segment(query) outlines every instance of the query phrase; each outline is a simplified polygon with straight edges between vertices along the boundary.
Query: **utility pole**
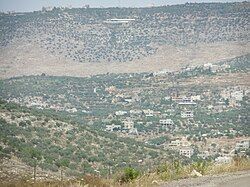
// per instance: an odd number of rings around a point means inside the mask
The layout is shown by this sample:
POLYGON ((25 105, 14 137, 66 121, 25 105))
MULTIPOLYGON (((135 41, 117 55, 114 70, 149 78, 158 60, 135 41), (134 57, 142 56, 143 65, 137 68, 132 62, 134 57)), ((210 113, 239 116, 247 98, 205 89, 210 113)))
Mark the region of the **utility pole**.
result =
POLYGON ((37 159, 35 157, 34 170, 33 176, 34 178, 34 183, 36 183, 36 179, 37 167, 37 159))
POLYGON ((61 177, 60 175, 61 181, 62 183, 63 181, 63 167, 62 165, 60 169, 61 171, 61 175, 60 173, 61 177))

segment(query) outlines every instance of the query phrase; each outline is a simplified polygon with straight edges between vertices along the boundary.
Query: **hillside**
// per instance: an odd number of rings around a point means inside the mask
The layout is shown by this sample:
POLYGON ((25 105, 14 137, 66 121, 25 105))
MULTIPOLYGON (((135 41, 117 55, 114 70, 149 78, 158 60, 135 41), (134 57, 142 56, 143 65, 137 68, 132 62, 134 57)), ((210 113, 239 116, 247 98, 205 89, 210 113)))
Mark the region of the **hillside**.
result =
MULTIPOLYGON (((250 73, 249 17, 250 1, 233 3, 189 3, 178 5, 138 8, 91 8, 43 7, 41 11, 21 13, 0 13, 0 186, 49 186, 54 187, 61 186, 119 186, 123 187, 165 185, 196 185, 200 181, 206 185, 211 175, 250 169, 250 73), (195 176, 204 176, 199 179, 187 179, 195 176)), ((214 178, 214 184, 218 183, 218 178, 214 178)), ((248 182, 244 177, 242 184, 248 182)))
POLYGON ((1 77, 8 77, 26 75, 35 75, 44 73, 51 75, 85 76, 110 72, 119 73, 143 72, 156 71, 162 69, 166 69, 170 71, 177 70, 187 65, 198 65, 209 62, 214 62, 239 56, 249 53, 249 35, 247 15, 249 11, 249 2, 241 3, 210 3, 178 5, 146 8, 97 8, 79 9, 55 8, 49 11, 40 11, 28 13, 0 14, 1 33, 0 37, 1 55, 1 61, 0 65, 1 77))
MULTIPOLYGON (((162 151, 156 148, 128 138, 120 138, 113 134, 94 129, 90 126, 78 124, 71 120, 59 116, 50 112, 43 111, 39 111, 22 107, 18 105, 1 101, 0 106, 0 159, 10 159, 6 165, 6 161, 1 163, 1 173, 0 177, 3 177, 4 173, 3 171, 11 173, 15 176, 17 180, 27 175, 30 176, 32 172, 32 168, 36 162, 39 168, 51 178, 58 177, 58 171, 62 166, 66 176, 76 176, 82 174, 94 174, 107 175, 117 171, 121 168, 128 166, 132 166, 142 170, 160 162, 164 158, 171 157, 170 152, 162 151), (17 167, 14 168, 10 167, 13 165, 17 167), (5 164, 4 168, 2 164, 5 164)), ((14 179, 7 174, 3 180, 14 179)))
POLYGON ((220 62, 209 68, 206 66, 199 66, 192 68, 186 68, 179 72, 171 73, 163 72, 136 74, 111 74, 99 75, 85 78, 44 76, 27 76, 8 79, 0 81, 0 98, 8 102, 12 102, 35 109, 62 116, 67 117, 84 126, 89 125, 93 128, 93 130, 106 132, 110 131, 119 137, 125 137, 133 138, 142 143, 148 145, 153 145, 165 150, 169 150, 168 145, 180 137, 187 138, 189 142, 195 149, 195 155, 189 160, 195 160, 198 154, 206 150, 212 151, 208 159, 216 157, 218 152, 232 152, 236 142, 243 140, 248 139, 250 132, 248 124, 249 108, 249 64, 249 55, 247 55, 220 62), (183 100, 189 100, 187 104, 180 102, 183 100), (192 116, 185 116, 186 112, 190 112, 192 116), (164 120, 171 121, 165 124, 164 120), (214 143, 219 144, 214 148, 214 143), (198 148, 194 146, 198 144, 198 148))

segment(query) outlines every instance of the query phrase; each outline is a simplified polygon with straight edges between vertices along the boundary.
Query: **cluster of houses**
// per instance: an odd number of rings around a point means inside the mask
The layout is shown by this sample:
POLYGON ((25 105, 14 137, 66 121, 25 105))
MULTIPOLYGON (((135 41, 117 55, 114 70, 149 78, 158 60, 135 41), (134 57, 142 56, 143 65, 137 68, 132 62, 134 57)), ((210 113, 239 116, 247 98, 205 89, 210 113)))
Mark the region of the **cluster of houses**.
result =
MULTIPOLYGON (((150 123, 156 127, 160 126, 167 131, 175 130, 176 126, 175 120, 171 117, 173 113, 175 114, 179 114, 180 118, 178 119, 189 122, 190 119, 194 120, 195 114, 194 109, 200 106, 201 103, 206 102, 205 99, 212 101, 214 100, 215 102, 210 104, 202 105, 212 112, 222 112, 227 109, 225 100, 228 99, 230 104, 232 98, 234 100, 238 103, 243 100, 243 97, 249 92, 247 88, 239 87, 227 87, 229 88, 222 89, 219 93, 219 101, 216 101, 210 90, 204 93, 185 95, 185 93, 181 94, 168 94, 171 96, 165 96, 164 99, 165 101, 169 101, 178 105, 178 109, 176 108, 168 108, 164 111, 160 110, 145 109, 141 109, 119 110, 114 112, 114 116, 118 119, 122 121, 122 125, 106 124, 105 130, 110 131, 120 131, 129 132, 129 134, 139 133, 135 127, 142 118, 149 120, 144 123, 145 125, 150 123), (150 117, 160 119, 157 121, 150 121, 150 117), (126 125, 130 123, 132 125, 126 125)), ((118 98, 124 102, 128 103, 140 101, 141 98, 136 94, 122 93, 118 93, 118 90, 114 87, 110 87, 105 90, 113 94, 115 98, 118 98)))
POLYGON ((216 64, 208 63, 203 65, 203 70, 209 70, 213 73, 224 71, 225 71, 225 70, 230 68, 230 65, 228 64, 224 64, 220 65, 216 64))
POLYGON ((227 154, 223 154, 216 158, 215 161, 218 164, 227 164, 232 162, 233 160, 233 156, 234 158, 235 154, 241 155, 245 155, 245 153, 250 147, 250 139, 245 139, 247 140, 241 140, 243 141, 236 142, 234 149, 227 154))
POLYGON ((165 148, 167 149, 171 149, 176 150, 179 154, 188 158, 191 158, 194 153, 194 149, 191 147, 191 143, 185 138, 180 138, 182 139, 177 139, 172 141, 168 144, 167 144, 165 148))
MULTIPOLYGON (((116 132, 122 136, 131 136, 139 139, 143 136, 143 140, 147 141, 146 137, 152 135, 151 138, 177 133, 196 139, 195 146, 204 139, 226 137, 230 135, 235 135, 233 137, 244 135, 236 126, 241 123, 236 121, 218 121, 214 117, 212 121, 210 114, 224 112, 232 109, 230 107, 237 108, 245 104, 245 97, 249 95, 248 87, 240 86, 221 87, 215 89, 212 87, 205 89, 201 88, 196 90, 190 89, 186 87, 166 88, 162 80, 155 77, 147 80, 149 82, 142 82, 142 87, 138 87, 131 83, 138 82, 142 76, 133 77, 131 74, 128 79, 119 77, 120 88, 113 81, 111 84, 95 81, 96 87, 93 94, 92 82, 88 88, 90 91, 85 95, 81 93, 78 95, 73 95, 74 100, 69 100, 62 94, 56 94, 49 97, 37 96, 26 96, 21 99, 17 98, 13 98, 9 100, 18 103, 23 103, 27 106, 32 106, 44 108, 50 108, 58 111, 66 111, 75 115, 81 114, 85 121, 89 117, 90 121, 97 121, 102 123, 102 128, 107 131, 112 132, 116 132), (144 86, 147 88, 152 85, 156 85, 157 89, 149 92, 144 90, 144 86), (96 110, 105 111, 99 115, 95 115, 96 110), (59 102, 50 102, 51 97, 59 102), (60 99, 65 101, 61 104, 60 99), (133 85, 132 88, 126 85, 133 85), (108 113, 103 109, 107 108, 108 113), (217 128, 217 125, 224 128, 217 128), (74 103, 82 104, 78 106, 74 103), (228 127, 228 124, 233 126, 228 127)), ((174 149, 182 155, 190 159, 194 154, 194 147, 184 139, 175 139, 169 143, 166 147, 170 149, 174 149)), ((201 149, 198 156, 204 159, 213 156, 219 153, 218 149, 209 148, 211 149, 201 149)), ((249 146, 249 142, 238 142, 233 150, 239 152, 244 153, 245 148, 249 146)), ((217 158, 216 162, 220 163, 229 161, 226 157, 232 157, 227 154, 222 154, 217 158)), ((86 90, 85 86, 82 90, 86 90)), ((240 115, 246 115, 241 113, 240 115)))
POLYGON ((224 152, 218 151, 219 150, 213 146, 217 146, 215 145, 210 145, 209 149, 207 146, 208 150, 204 150, 204 146, 205 145, 201 146, 198 144, 191 143, 191 141, 188 141, 186 137, 183 137, 172 140, 164 145, 164 149, 169 149, 177 151, 180 155, 189 158, 191 158, 195 153, 194 145, 196 145, 198 149, 197 152, 197 156, 200 158, 205 159, 213 157, 216 164, 225 164, 233 162, 233 158, 236 154, 241 155, 246 155, 246 151, 249 150, 250 146, 250 139, 245 139, 235 142, 233 147, 229 150, 224 150, 224 152))
POLYGON ((122 121, 122 125, 118 125, 113 123, 109 125, 110 124, 106 125, 106 129, 104 130, 112 132, 114 131, 118 131, 127 132, 130 134, 138 134, 137 128, 134 127, 134 123, 133 120, 130 119, 130 118, 126 118, 128 119, 122 121))
POLYGON ((225 89, 220 92, 220 95, 222 99, 227 100, 229 107, 240 107, 241 105, 240 103, 247 94, 249 94, 250 91, 245 87, 242 87, 239 86, 235 87, 229 87, 225 89))
POLYGON ((11 98, 7 99, 7 102, 12 102, 21 104, 25 104, 28 107, 35 107, 39 109, 51 109, 57 111, 65 111, 70 113, 74 113, 78 112, 77 108, 75 108, 72 104, 66 103, 68 104, 61 104, 60 102, 51 104, 49 100, 43 98, 45 97, 42 96, 26 96, 23 98, 11 98))
POLYGON ((105 129, 107 131, 118 131, 127 132, 130 134, 138 134, 137 128, 135 128, 136 123, 137 124, 143 124, 146 126, 150 126, 154 125, 156 127, 161 127, 167 131, 169 131, 175 129, 175 125, 174 121, 170 118, 168 114, 164 113, 163 114, 159 111, 155 111, 151 109, 142 109, 144 110, 136 109, 132 109, 128 111, 126 111, 120 110, 115 112, 114 115, 108 116, 111 118, 108 120, 103 120, 105 124, 106 122, 105 129), (117 125, 110 123, 114 119, 118 119, 120 120, 122 124, 121 125, 117 125), (150 121, 151 118, 155 118, 160 119, 156 122, 154 122, 150 121), (141 118, 147 119, 149 120, 144 123, 141 118))

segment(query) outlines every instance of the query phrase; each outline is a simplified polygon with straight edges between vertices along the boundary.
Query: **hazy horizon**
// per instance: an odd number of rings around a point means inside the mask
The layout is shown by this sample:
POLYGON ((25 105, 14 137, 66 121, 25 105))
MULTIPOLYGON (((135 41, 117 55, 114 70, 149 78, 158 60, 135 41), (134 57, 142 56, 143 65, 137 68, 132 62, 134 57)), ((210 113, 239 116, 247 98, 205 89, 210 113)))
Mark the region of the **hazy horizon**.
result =
POLYGON ((167 0, 169 1, 163 0, 145 0, 137 1, 129 0, 125 1, 119 0, 106 0, 102 1, 92 0, 70 0, 72 1, 66 0, 35 0, 37 1, 31 0, 0 0, 0 11, 5 12, 9 11, 22 12, 30 12, 40 10, 44 7, 56 7, 65 6, 69 7, 70 6, 74 8, 81 7, 85 5, 89 5, 91 7, 138 7, 159 6, 168 5, 183 4, 188 2, 191 3, 213 3, 211 2, 217 3, 222 2, 220 3, 233 2, 242 2, 242 0, 187 0, 167 0))

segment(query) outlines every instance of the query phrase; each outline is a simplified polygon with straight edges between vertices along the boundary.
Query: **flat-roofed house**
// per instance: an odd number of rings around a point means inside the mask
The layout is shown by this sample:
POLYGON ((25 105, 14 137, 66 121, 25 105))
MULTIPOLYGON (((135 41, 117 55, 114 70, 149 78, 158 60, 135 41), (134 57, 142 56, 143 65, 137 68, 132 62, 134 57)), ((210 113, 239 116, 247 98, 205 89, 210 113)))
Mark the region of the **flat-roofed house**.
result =
POLYGON ((189 158, 191 158, 191 157, 194 153, 194 149, 190 147, 181 147, 179 150, 179 154, 189 158))
POLYGON ((124 129, 129 129, 127 130, 132 129, 134 128, 134 122, 130 119, 126 120, 123 121, 124 127, 124 129))
POLYGON ((181 113, 181 117, 184 118, 193 118, 194 117, 193 112, 194 111, 182 111, 181 113))

